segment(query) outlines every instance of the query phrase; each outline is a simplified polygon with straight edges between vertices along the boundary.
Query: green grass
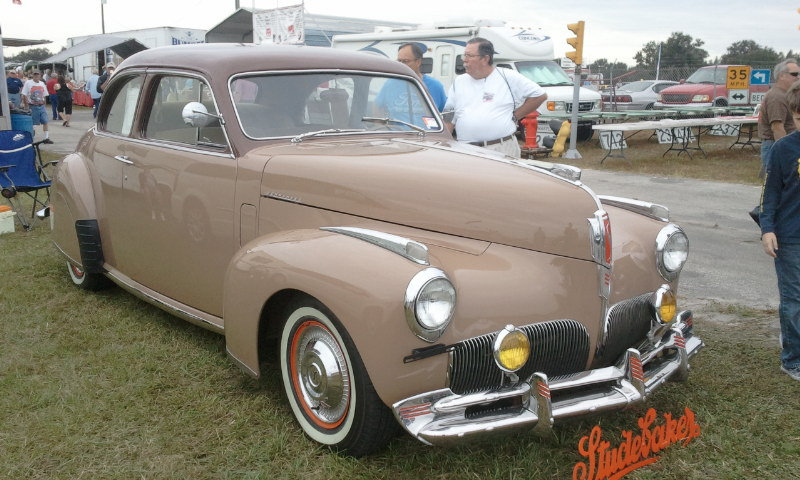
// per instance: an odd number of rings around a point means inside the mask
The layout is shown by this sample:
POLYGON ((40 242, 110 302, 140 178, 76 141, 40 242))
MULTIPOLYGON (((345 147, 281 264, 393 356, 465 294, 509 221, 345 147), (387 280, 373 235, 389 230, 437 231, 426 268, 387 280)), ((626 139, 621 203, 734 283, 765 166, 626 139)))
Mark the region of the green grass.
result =
POLYGON ((688 446, 671 445, 658 462, 626 476, 634 479, 797 478, 800 467, 800 413, 797 408, 800 386, 779 371, 775 312, 712 303, 695 312, 696 328, 708 345, 693 362, 693 371, 688 383, 668 383, 643 406, 616 413, 557 425, 553 437, 542 441, 533 435, 509 436, 481 444, 449 449, 428 447, 404 434, 393 440, 385 452, 363 459, 344 458, 303 437, 282 394, 277 368, 273 365, 260 383, 245 376, 225 357, 224 338, 169 316, 117 288, 94 294, 75 289, 66 275, 63 261, 52 246, 46 224, 32 230, 0 236, 0 430, 0 479, 283 479, 375 478, 406 479, 571 479, 573 465, 582 459, 577 452, 578 441, 599 423, 606 438, 616 445, 622 430, 633 428, 649 406, 679 416, 687 406, 695 412, 703 433, 688 446))
POLYGON ((624 152, 625 158, 608 158, 601 164, 605 151, 600 148, 596 133, 590 141, 578 143, 577 148, 583 159, 552 159, 551 161, 566 163, 582 168, 643 174, 670 177, 680 177, 725 182, 758 185, 762 184, 758 174, 761 166, 758 145, 755 150, 749 147, 728 149, 736 137, 701 135, 701 145, 706 153, 705 157, 698 152, 692 151, 693 159, 685 154, 679 155, 675 152, 665 153, 670 145, 659 145, 655 138, 650 138, 651 131, 640 131, 627 140, 628 147, 624 152))

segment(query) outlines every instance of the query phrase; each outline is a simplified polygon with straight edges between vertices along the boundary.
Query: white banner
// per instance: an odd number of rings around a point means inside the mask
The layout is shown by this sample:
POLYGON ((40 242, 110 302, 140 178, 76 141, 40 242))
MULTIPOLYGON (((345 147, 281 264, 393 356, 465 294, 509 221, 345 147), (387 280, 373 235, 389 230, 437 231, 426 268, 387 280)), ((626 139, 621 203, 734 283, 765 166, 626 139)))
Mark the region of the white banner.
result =
POLYGON ((253 13, 253 42, 257 44, 304 44, 304 17, 303 15, 304 7, 303 4, 262 11, 253 13))

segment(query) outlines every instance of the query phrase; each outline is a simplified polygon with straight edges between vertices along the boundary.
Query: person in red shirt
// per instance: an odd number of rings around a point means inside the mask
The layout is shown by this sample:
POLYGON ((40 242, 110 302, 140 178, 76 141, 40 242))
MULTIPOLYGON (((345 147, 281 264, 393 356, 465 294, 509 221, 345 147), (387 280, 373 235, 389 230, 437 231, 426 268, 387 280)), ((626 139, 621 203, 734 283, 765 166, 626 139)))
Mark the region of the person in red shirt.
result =
POLYGON ((58 96, 54 86, 58 83, 57 75, 51 75, 49 79, 46 82, 46 86, 49 100, 51 104, 52 110, 52 116, 53 120, 59 120, 58 111, 58 96))

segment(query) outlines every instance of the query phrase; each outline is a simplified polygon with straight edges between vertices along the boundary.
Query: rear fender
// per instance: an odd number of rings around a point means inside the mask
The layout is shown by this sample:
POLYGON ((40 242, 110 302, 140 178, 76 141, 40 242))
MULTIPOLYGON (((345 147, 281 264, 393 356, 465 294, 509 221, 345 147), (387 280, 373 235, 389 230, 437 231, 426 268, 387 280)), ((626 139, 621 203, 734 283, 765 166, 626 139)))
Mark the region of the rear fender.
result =
POLYGON ((65 157, 58 165, 53 184, 51 202, 51 213, 53 217, 53 239, 57 246, 71 261, 80 264, 80 254, 75 225, 76 220, 97 219, 97 211, 91 174, 87 160, 81 155, 76 152, 65 157))
POLYGON ((316 298, 332 311, 354 341, 377 392, 384 402, 389 403, 407 393, 410 384, 422 392, 442 387, 446 373, 446 355, 424 361, 405 365, 402 360, 412 349, 430 345, 417 338, 410 330, 404 317, 404 295, 409 282, 415 274, 426 267, 373 244, 344 235, 315 229, 282 232, 261 237, 248 243, 234 257, 227 271, 224 287, 224 326, 228 353, 244 370, 256 377, 261 376, 259 348, 271 348, 272 344, 259 341, 263 332, 280 330, 284 317, 283 312, 278 311, 288 297, 306 295, 316 298))

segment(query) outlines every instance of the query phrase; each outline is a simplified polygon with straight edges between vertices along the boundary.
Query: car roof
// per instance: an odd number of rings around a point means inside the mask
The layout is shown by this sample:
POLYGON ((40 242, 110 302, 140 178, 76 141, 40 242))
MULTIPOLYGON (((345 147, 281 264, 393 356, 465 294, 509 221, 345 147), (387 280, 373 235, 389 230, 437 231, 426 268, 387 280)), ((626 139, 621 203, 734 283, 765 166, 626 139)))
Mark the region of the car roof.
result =
POLYGON ((202 71, 214 76, 221 75, 225 77, 237 73, 254 71, 328 69, 373 71, 408 75, 413 73, 407 66, 386 57, 369 53, 344 51, 327 47, 284 45, 222 44, 197 44, 160 47, 146 50, 133 55, 120 64, 119 70, 131 68, 175 68, 202 71))

